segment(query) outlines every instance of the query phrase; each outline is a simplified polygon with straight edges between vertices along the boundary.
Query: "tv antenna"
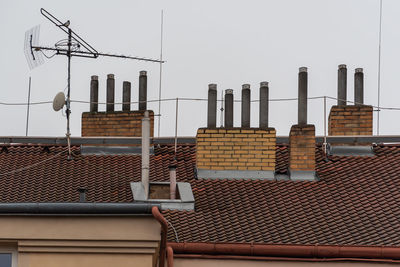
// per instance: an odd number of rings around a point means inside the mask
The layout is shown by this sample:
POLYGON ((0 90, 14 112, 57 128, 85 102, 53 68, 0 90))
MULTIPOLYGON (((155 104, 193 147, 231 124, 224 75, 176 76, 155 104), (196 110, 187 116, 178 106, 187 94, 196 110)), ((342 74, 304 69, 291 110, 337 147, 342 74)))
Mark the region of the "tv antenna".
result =
POLYGON ((39 46, 39 39, 40 27, 39 25, 29 30, 25 34, 25 54, 30 70, 44 63, 43 56, 50 58, 56 55, 63 55, 68 57, 67 95, 65 99, 64 94, 57 94, 53 102, 53 107, 55 111, 62 109, 64 105, 66 106, 67 128, 66 136, 68 145, 68 158, 71 159, 70 130, 70 92, 71 70, 71 57, 97 58, 100 56, 145 61, 163 64, 166 61, 142 57, 104 53, 99 52, 70 28, 70 21, 62 22, 42 7, 40 10, 41 14, 61 30, 67 34, 67 38, 59 41, 55 43, 54 47, 39 46), (50 56, 48 56, 42 51, 51 51, 55 53, 50 56))

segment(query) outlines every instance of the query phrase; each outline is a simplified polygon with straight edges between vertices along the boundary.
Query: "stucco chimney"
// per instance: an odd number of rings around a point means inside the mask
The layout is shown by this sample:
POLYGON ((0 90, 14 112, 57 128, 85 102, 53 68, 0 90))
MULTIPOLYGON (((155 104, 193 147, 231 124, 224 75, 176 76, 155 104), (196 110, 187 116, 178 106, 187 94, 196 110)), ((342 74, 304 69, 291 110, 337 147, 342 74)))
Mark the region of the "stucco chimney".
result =
POLYGON ((169 166, 170 180, 170 199, 176 199, 176 165, 171 165, 169 166))

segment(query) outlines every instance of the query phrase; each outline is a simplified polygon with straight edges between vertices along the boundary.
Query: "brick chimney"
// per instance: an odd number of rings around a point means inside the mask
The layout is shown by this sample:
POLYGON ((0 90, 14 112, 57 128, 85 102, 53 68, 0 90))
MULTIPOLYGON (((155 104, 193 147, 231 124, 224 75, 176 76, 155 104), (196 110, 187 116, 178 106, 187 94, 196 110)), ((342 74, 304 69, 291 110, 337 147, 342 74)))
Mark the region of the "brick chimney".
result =
MULTIPOLYGON (((342 99, 338 99, 338 105, 332 106, 329 116, 328 133, 331 136, 346 136, 369 135, 373 134, 373 106, 364 105, 363 92, 363 84, 364 86, 363 77, 364 77, 362 68, 356 68, 354 76, 354 105, 347 105, 346 98, 343 86, 338 86, 338 95, 341 95, 342 99)), ((338 70, 345 68, 345 65, 340 65, 338 70)))
POLYGON ((306 67, 302 67, 299 69, 298 82, 298 124, 292 126, 289 135, 289 172, 291 180, 304 180, 313 181, 317 180, 315 169, 315 126, 307 123, 307 90, 308 76, 306 67))
MULTIPOLYGON (((92 76, 90 86, 90 111, 82 113, 82 124, 81 131, 82 137, 103 137, 107 136, 132 137, 141 137, 142 133, 142 118, 143 120, 146 106, 146 102, 141 102, 140 107, 145 109, 137 110, 130 110, 131 87, 131 83, 126 81, 123 82, 123 93, 122 97, 123 101, 123 111, 115 111, 115 105, 114 101, 115 93, 115 81, 113 73, 107 76, 107 86, 106 90, 107 100, 106 111, 98 111, 98 84, 99 86, 98 76, 92 76)), ((140 98, 146 100, 147 90, 147 75, 145 71, 140 71, 140 98)), ((150 136, 153 137, 154 133, 154 111, 148 111, 150 119, 150 136)))
POLYGON ((227 179, 274 179, 275 165, 276 133, 275 129, 268 126, 268 82, 262 82, 260 88, 261 101, 260 104, 260 126, 255 128, 250 126, 250 86, 246 83, 242 88, 242 127, 234 127, 233 122, 233 90, 229 89, 225 91, 225 127, 217 128, 216 123, 217 86, 214 84, 209 84, 208 103, 208 123, 207 127, 198 129, 196 139, 197 148, 196 152, 197 174, 198 178, 227 179))

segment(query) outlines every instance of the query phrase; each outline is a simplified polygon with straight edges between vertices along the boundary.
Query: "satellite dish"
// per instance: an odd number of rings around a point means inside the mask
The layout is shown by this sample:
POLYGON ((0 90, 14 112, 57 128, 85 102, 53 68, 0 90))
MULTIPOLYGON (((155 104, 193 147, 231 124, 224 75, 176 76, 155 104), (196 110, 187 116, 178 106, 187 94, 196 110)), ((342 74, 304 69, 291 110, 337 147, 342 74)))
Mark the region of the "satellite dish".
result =
POLYGON ((53 103, 53 108, 55 111, 59 111, 60 110, 64 107, 65 103, 65 94, 63 92, 59 92, 54 98, 53 103))

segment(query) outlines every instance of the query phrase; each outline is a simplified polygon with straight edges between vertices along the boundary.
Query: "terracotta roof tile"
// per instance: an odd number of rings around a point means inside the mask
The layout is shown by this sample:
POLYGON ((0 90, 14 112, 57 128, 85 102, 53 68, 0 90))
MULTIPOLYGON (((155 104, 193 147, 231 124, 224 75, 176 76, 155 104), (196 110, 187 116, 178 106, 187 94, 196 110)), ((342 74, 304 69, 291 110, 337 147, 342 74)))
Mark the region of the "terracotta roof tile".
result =
MULTIPOLYGON (((400 246, 400 156, 400 147, 395 145, 378 146, 374 148, 375 156, 371 157, 339 156, 330 156, 326 162, 320 147, 316 147, 317 171, 320 180, 316 182, 271 181, 251 180, 215 180, 195 178, 195 144, 178 145, 176 160, 178 164, 177 173, 178 180, 191 183, 196 202, 196 211, 163 211, 164 215, 175 228, 180 242, 248 242, 278 244, 314 244, 400 246)), ((91 202, 133 202, 129 181, 140 181, 140 171, 141 163, 139 155, 94 156, 80 155, 80 147, 73 147, 73 151, 76 155, 73 160, 67 160, 65 147, 60 146, 12 145, 0 150, 0 174, 10 173, 0 176, 0 202, 79 202, 78 187, 88 188, 87 200, 91 202), (8 173, 28 166, 32 166, 19 172, 8 173)), ((173 145, 163 145, 155 148, 155 155, 151 156, 150 173, 152 180, 163 181, 168 180, 168 165, 175 160, 173 145)), ((285 144, 276 146, 277 173, 286 174, 288 164, 288 148, 285 144)), ((176 241, 175 233, 170 226, 168 237, 170 241, 176 241)))

